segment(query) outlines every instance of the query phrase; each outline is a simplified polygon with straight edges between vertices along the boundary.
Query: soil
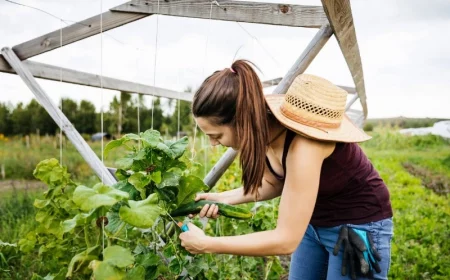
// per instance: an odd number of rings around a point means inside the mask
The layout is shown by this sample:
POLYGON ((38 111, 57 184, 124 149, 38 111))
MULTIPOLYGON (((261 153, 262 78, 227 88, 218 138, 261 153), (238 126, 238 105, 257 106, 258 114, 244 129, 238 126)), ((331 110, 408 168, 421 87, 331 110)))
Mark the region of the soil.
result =
POLYGON ((42 190, 46 189, 46 185, 43 183, 39 181, 31 180, 0 180, 0 193, 15 190, 42 190))
POLYGON ((436 194, 444 195, 450 193, 450 178, 444 175, 436 174, 427 169, 417 165, 407 162, 402 164, 405 169, 412 175, 421 179, 423 185, 428 188, 433 190, 436 194))

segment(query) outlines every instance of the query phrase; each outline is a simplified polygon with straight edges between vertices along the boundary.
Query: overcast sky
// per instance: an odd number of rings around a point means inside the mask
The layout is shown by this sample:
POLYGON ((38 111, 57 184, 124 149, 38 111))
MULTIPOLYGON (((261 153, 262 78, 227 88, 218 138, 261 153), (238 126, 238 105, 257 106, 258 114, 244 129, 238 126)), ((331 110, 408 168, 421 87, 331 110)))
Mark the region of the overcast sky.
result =
MULTIPOLYGON (((152 16, 107 32, 102 36, 95 36, 32 58, 32 60, 87 72, 100 74, 102 69, 102 75, 181 91, 188 86, 196 88, 212 71, 230 66, 234 56, 251 60, 262 70, 261 79, 266 80, 283 76, 302 52, 318 29, 295 28, 253 24, 158 16, 158 35, 156 47, 156 16, 152 16), (155 70, 155 50, 157 54, 155 70)), ((405 116, 450 118, 450 1, 444 0, 351 0, 352 9, 363 67, 370 118, 405 116)), ((39 11, 0 0, 0 47, 11 47, 67 25, 59 20, 39 11)), ((121 0, 11 0, 16 2, 35 7, 69 21, 80 21, 106 10, 126 2, 121 0)), ((354 86, 350 73, 334 37, 332 37, 305 72, 322 76, 337 84, 354 86)), ((91 100, 98 109, 103 105, 106 110, 116 91, 104 90, 50 81, 37 80, 56 103, 62 98, 91 100)), ((17 75, 0 73, 0 102, 28 103, 34 96, 17 75)), ((321 5, 320 0, 276 1, 271 0, 267 2, 321 5)))

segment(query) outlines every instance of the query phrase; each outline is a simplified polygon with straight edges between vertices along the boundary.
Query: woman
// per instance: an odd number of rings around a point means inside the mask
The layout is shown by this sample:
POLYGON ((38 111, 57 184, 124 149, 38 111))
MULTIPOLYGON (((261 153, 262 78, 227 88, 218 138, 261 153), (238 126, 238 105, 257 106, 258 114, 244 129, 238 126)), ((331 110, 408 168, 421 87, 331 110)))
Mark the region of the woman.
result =
MULTIPOLYGON (((341 279, 356 278, 356 273, 374 274, 375 279, 387 279, 390 262, 390 252, 392 233, 392 211, 387 188, 375 169, 356 143, 370 139, 368 135, 352 124, 344 113, 347 93, 326 80, 312 75, 299 75, 284 95, 263 95, 262 84, 248 61, 238 60, 229 68, 215 72, 205 80, 196 93, 192 105, 193 114, 200 129, 209 136, 212 145, 223 145, 239 151, 242 174, 243 187, 220 193, 199 194, 197 198, 232 204, 272 199, 281 195, 277 225, 274 230, 259 232, 238 236, 210 237, 193 224, 189 224, 189 231, 180 234, 181 244, 192 254, 211 253, 257 256, 292 254, 289 279, 341 279), (360 270, 354 271, 354 265, 360 270), (345 242, 341 249, 341 241, 345 242)), ((205 205, 199 216, 217 217, 218 209, 216 205, 205 205)))

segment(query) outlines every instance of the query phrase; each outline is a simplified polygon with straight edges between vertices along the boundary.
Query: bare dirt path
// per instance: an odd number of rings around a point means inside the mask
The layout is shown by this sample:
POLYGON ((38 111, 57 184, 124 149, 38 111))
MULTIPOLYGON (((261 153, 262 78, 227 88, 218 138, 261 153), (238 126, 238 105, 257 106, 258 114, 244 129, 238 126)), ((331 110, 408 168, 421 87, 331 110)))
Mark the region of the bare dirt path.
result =
POLYGON ((39 181, 31 180, 0 180, 0 193, 9 191, 14 190, 41 190, 45 189, 46 185, 43 183, 39 181))

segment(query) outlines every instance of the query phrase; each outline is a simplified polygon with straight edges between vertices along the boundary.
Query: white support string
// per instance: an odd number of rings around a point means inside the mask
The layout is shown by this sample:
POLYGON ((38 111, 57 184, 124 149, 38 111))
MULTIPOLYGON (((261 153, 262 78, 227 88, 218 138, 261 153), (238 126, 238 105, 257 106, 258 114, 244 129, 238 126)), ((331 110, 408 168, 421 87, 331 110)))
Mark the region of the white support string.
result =
MULTIPOLYGON (((178 99, 176 100, 177 112, 177 140, 181 139, 180 138, 180 127, 181 127, 180 123, 180 119, 181 99, 180 101, 181 90, 179 90, 178 93, 178 99)), ((180 80, 179 69, 177 72, 177 82, 178 88, 180 85, 180 80)))
MULTIPOLYGON (((100 109, 101 117, 101 160, 103 164, 104 162, 104 155, 103 151, 104 147, 103 135, 104 131, 103 106, 103 97, 104 99, 103 92, 103 19, 102 15, 103 7, 103 0, 101 0, 100 3, 100 79, 101 105, 100 109)), ((101 179, 102 183, 104 182, 104 178, 103 169, 102 170, 102 174, 101 179)))
MULTIPOLYGON (((137 123, 138 135, 140 135, 140 112, 141 100, 141 96, 140 92, 137 92, 137 104, 138 102, 137 109, 137 123)), ((139 71, 139 57, 137 54, 136 59, 136 72, 135 77, 136 75, 136 81, 139 71)), ((142 148, 141 147, 140 145, 141 143, 142 142, 138 141, 138 149, 142 148)))
MULTIPOLYGON (((103 113, 103 16, 102 18, 103 10, 103 0, 101 0, 100 3, 100 80, 101 102, 101 160, 103 165, 104 163, 104 148, 103 133, 104 129, 103 124, 104 126, 103 113)), ((105 230, 104 219, 102 219, 102 248, 104 252, 105 246, 105 230)), ((102 185, 104 182, 104 174, 103 169, 105 168, 102 168, 102 179, 101 177, 102 185)))
POLYGON ((203 135, 202 140, 203 138, 203 143, 202 147, 203 145, 204 157, 204 177, 206 177, 208 168, 207 167, 208 150, 207 140, 206 135, 203 135))
MULTIPOLYGON (((204 60, 202 72, 202 77, 204 77, 204 74, 207 63, 207 50, 209 39, 210 30, 211 28, 211 24, 208 24, 207 34, 204 51, 204 60)), ((211 1, 210 10, 209 20, 211 20, 212 16, 212 8, 214 3, 217 3, 218 6, 218 4, 217 1, 211 1)))
MULTIPOLYGON (((251 38, 258 43, 258 44, 266 54, 267 55, 268 55, 275 64, 280 71, 282 70, 281 65, 278 61, 267 49, 258 38, 250 33, 241 23, 237 22, 236 22, 241 29, 251 38)), ((252 40, 252 45, 254 44, 252 40)), ((253 52, 254 54, 254 51, 253 52)))
MULTIPOLYGON (((207 64, 207 48, 209 39, 209 35, 211 26, 211 24, 209 24, 208 27, 205 45, 204 54, 204 61, 202 71, 202 79, 204 76, 205 67, 207 64)), ((196 155, 195 150, 196 135, 198 127, 197 121, 196 123, 195 121, 194 135, 193 142, 191 150, 191 161, 193 161, 196 155)), ((217 1, 213 0, 212 2, 211 0, 210 9, 209 19, 211 22, 212 16, 212 14, 213 4, 217 5, 220 8, 222 8, 217 1)))
MULTIPOLYGON (((157 7, 156 22, 156 26, 155 45, 155 49, 154 64, 153 83, 154 89, 156 86, 156 70, 157 60, 158 40, 159 20, 159 0, 158 0, 157 7)), ((154 119, 154 95, 152 92, 151 109, 151 129, 153 129, 154 119)))
MULTIPOLYGON (((62 138, 63 134, 62 136, 63 125, 62 118, 60 118, 60 127, 59 138, 59 142, 60 150, 59 148, 60 156, 60 164, 62 167, 63 163, 63 150, 62 145, 63 143, 62 138)), ((60 61, 59 76, 60 86, 62 83, 62 53, 60 50, 60 61)), ((62 49, 62 27, 63 25, 61 23, 60 34, 60 46, 62 49)), ((60 97, 60 107, 62 113, 63 111, 63 99, 61 95, 60 97)), ((64 23, 62 20, 60 21, 63 23, 64 23)))

